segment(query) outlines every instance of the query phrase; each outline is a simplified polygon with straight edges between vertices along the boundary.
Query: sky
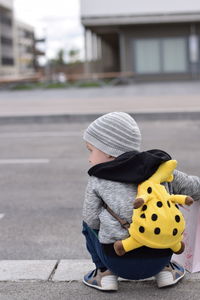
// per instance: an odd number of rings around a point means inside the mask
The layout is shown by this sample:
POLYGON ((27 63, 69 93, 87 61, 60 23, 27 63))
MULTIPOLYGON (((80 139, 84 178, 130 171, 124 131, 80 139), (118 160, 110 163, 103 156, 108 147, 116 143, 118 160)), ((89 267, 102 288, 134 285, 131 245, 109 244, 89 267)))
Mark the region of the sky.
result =
POLYGON ((83 58, 83 29, 80 23, 80 5, 79 0, 58 0, 54 1, 48 0, 14 0, 14 5, 15 17, 19 20, 31 25, 35 28, 36 38, 47 37, 46 48, 47 58, 54 58, 59 49, 64 49, 66 54, 66 60, 68 59, 67 54, 69 50, 74 49, 80 49, 80 58, 83 58))

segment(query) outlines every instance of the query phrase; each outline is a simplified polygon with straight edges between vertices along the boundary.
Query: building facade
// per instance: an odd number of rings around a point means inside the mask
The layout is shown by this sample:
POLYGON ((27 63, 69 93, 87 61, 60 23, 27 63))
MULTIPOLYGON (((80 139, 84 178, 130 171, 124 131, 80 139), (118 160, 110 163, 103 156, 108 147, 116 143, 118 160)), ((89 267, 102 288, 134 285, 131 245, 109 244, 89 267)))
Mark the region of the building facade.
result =
POLYGON ((34 73, 35 71, 35 45, 34 28, 31 26, 24 23, 20 21, 16 21, 15 23, 16 37, 16 63, 18 74, 23 74, 30 75, 34 73))
POLYGON ((164 2, 159 0, 142 0, 138 1, 128 0, 100 0, 81 0, 81 20, 85 30, 85 38, 86 72, 132 72, 137 79, 165 79, 180 78, 195 79, 200 78, 200 0, 169 0, 164 2), (88 63, 94 61, 99 63, 88 63))
POLYGON ((15 19, 13 9, 13 0, 0 0, 0 77, 8 77, 27 76, 35 74, 35 69, 37 57, 37 50, 35 49, 36 41, 34 35, 34 28, 31 26, 15 19))
POLYGON ((15 43, 14 28, 13 7, 13 1, 11 0, 0 0, 0 76, 9 75, 16 73, 15 56, 15 43))

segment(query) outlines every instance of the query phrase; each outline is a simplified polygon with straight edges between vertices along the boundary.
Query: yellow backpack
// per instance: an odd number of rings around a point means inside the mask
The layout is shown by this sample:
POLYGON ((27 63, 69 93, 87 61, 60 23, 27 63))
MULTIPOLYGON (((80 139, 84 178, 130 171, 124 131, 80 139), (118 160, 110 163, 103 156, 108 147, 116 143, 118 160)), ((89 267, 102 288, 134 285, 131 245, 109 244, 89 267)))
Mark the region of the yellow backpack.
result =
POLYGON ((152 248, 156 248, 160 249, 171 248, 174 253, 179 254, 184 251, 183 234, 185 227, 185 221, 183 216, 176 203, 183 205, 183 204, 190 205, 194 202, 191 197, 184 195, 170 195, 162 183, 165 182, 171 182, 173 179, 173 172, 177 165, 177 160, 168 160, 160 165, 156 172, 147 180, 138 185, 138 191, 134 206, 132 221, 128 230, 130 235, 127 239, 115 242, 114 247, 115 251, 119 256, 123 255, 127 252, 142 246, 146 246, 152 248))

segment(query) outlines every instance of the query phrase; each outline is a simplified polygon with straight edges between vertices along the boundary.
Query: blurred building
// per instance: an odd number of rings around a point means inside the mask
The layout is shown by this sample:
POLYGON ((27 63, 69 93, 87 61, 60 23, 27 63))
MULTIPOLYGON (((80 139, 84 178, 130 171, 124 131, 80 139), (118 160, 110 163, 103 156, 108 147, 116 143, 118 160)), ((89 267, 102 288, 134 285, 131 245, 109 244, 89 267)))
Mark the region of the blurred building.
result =
POLYGON ((38 66, 38 57, 45 54, 45 53, 37 49, 38 42, 44 43, 45 39, 36 40, 34 33, 34 28, 31 26, 15 19, 13 9, 13 0, 0 0, 0 77, 23 77, 34 75, 37 70, 38 66))
POLYGON ((9 75, 16 73, 15 56, 15 45, 14 28, 13 7, 13 1, 11 0, 0 0, 0 76, 9 75))
POLYGON ((16 63, 19 75, 20 74, 25 74, 30 75, 34 73, 35 71, 35 45, 34 28, 31 26, 24 23, 20 21, 16 21, 16 29, 15 27, 16 33, 16 41, 17 45, 16 54, 16 63))
POLYGON ((170 79, 177 78, 183 79, 200 78, 200 0, 170 0, 166 1, 154 0, 142 0, 138 1, 128 0, 81 0, 81 20, 85 30, 85 44, 86 66, 86 72, 133 72, 135 77, 139 79, 170 79))

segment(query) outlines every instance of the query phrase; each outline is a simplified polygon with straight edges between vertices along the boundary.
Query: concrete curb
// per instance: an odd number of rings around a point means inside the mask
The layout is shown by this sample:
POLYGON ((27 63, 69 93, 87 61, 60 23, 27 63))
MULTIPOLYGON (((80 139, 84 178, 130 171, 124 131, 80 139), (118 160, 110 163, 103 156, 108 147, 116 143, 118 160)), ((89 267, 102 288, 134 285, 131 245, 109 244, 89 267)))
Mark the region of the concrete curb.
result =
MULTIPOLYGON (((10 260, 6 260, 0 261, 0 282, 12 282, 42 281, 61 282, 82 281, 83 275, 87 273, 90 270, 94 269, 94 265, 91 260, 85 259, 81 260, 75 259, 69 259, 65 260, 10 260)), ((184 280, 191 281, 200 281, 200 272, 196 273, 187 273, 184 280)), ((119 281, 127 281, 127 280, 120 278, 119 281)), ((149 278, 145 280, 152 280, 154 278, 149 278)))
MULTIPOLYGON (((90 122, 94 120, 104 113, 92 113, 90 114, 68 114, 46 115, 33 115, 11 116, 0 116, 0 125, 6 124, 10 125, 11 124, 28 124, 35 123, 39 124, 58 123, 75 123, 79 122, 82 123, 86 122, 90 122)), ((127 112, 134 117, 138 121, 173 120, 200 120, 200 111, 165 111, 167 112, 162 111, 150 112, 136 112, 135 113, 127 112)))
POLYGON ((13 281, 34 280, 45 281, 49 280, 58 263, 57 260, 4 260, 0 261, 0 282, 3 281, 13 281))

